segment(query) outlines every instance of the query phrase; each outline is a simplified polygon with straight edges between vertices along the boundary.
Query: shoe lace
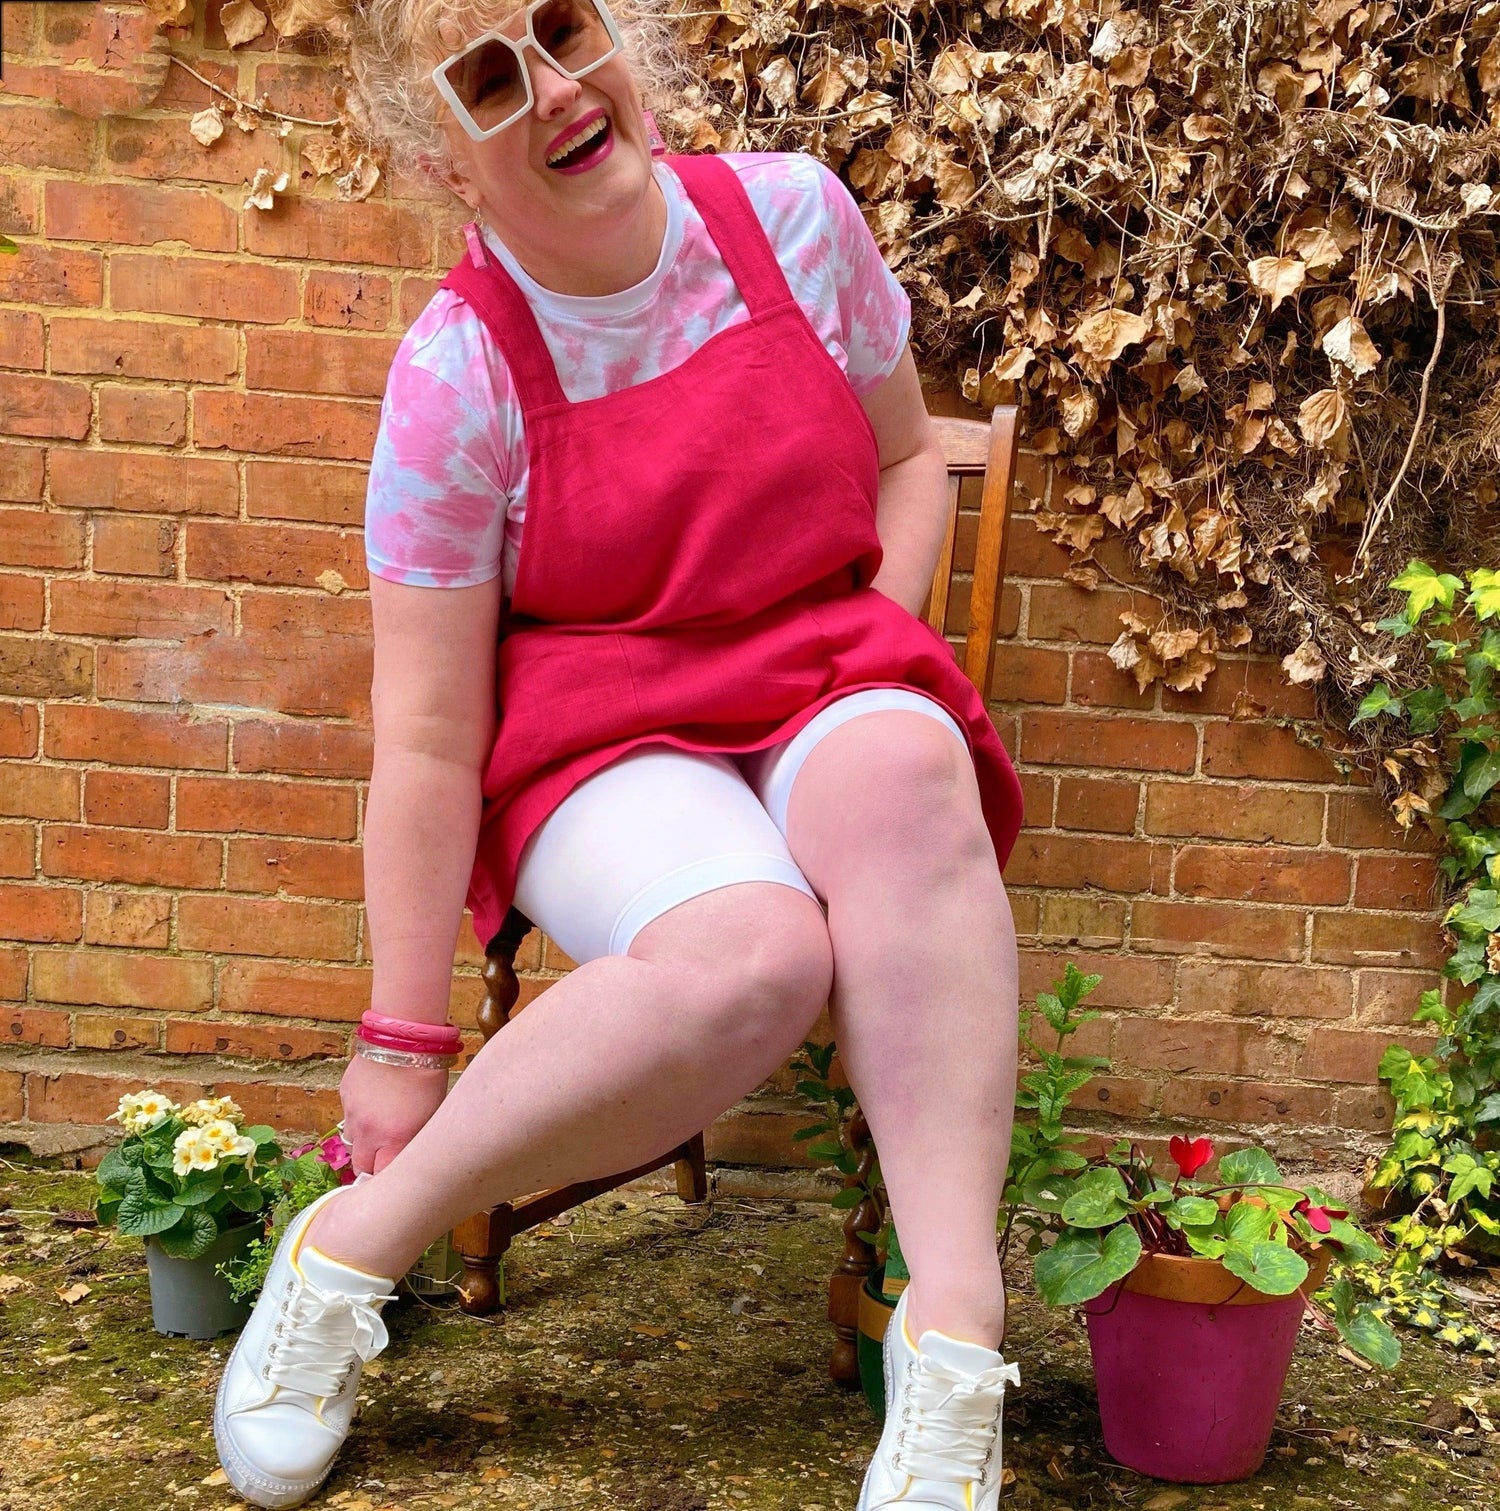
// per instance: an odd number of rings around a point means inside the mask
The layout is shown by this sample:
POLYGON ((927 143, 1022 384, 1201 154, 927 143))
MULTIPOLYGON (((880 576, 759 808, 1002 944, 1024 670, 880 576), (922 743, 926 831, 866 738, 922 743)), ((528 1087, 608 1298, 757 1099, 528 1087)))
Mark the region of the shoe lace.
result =
POLYGON ((998 1434, 1005 1384, 1020 1385, 1019 1368, 1013 1364, 998 1365, 975 1374, 961 1374, 923 1356, 911 1365, 912 1379, 902 1414, 903 1423, 893 1461, 899 1470, 919 1479, 960 1482, 982 1478, 998 1434))
POLYGON ((283 1309, 283 1319, 277 1325, 266 1372, 268 1381, 324 1399, 339 1394, 353 1369, 355 1358, 367 1362, 386 1346, 390 1338, 378 1308, 390 1297, 370 1298, 323 1290, 305 1278, 289 1295, 283 1309))

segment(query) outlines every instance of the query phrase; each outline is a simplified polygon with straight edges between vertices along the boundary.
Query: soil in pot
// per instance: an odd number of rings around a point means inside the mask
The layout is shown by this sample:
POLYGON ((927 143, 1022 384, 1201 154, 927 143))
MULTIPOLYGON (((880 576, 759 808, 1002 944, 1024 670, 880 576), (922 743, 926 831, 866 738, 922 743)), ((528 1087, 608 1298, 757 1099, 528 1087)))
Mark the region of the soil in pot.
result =
POLYGON ((226 1229, 197 1259, 185 1260, 167 1255, 153 1237, 145 1240, 154 1328, 160 1334, 205 1340, 239 1328, 248 1320, 252 1303, 233 1299, 228 1281, 217 1273, 217 1267, 241 1256, 252 1242, 263 1235, 263 1225, 258 1221, 226 1229))
MULTIPOLYGON (((1303 1291, 1284 1297, 1267 1296, 1247 1286, 1213 1260, 1148 1254, 1120 1286, 1111 1288, 1085 1308, 1106 1451, 1122 1465, 1153 1477, 1179 1483, 1224 1483, 1252 1476, 1264 1461, 1303 1312, 1303 1291)), ((1326 1252, 1318 1256, 1302 1290, 1309 1293, 1321 1284, 1330 1262, 1326 1252)))

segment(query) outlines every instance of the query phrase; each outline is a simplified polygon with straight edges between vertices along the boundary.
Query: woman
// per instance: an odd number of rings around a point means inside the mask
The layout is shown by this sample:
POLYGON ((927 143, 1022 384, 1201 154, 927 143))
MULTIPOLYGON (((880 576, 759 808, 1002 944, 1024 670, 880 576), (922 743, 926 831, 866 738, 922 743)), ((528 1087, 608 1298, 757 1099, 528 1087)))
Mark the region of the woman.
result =
POLYGON ((368 1, 351 18, 356 99, 395 153, 445 181, 475 212, 466 254, 402 344, 388 384, 366 515, 375 633, 375 756, 364 837, 374 996, 341 1087, 359 1180, 294 1221, 226 1371, 215 1415, 221 1461, 239 1492, 259 1506, 295 1506, 317 1490, 348 1431, 362 1364, 386 1342, 378 1308, 429 1241, 472 1211, 519 1194, 641 1164, 705 1125, 782 1064, 829 1000, 843 1059, 872 1129, 913 1277, 886 1342, 891 1408, 859 1505, 994 1509, 999 1487, 1004 1311, 994 1232, 1014 1095, 1016 950, 999 869, 1020 825, 1019 787, 981 701, 919 614, 944 530, 945 476, 905 337, 910 311, 848 196, 831 172, 796 154, 657 160, 629 57, 659 86, 662 33, 639 14, 622 31, 600 0, 368 1), (512 900, 579 963, 479 1053, 447 1098, 449 972, 464 902, 487 940, 512 900))

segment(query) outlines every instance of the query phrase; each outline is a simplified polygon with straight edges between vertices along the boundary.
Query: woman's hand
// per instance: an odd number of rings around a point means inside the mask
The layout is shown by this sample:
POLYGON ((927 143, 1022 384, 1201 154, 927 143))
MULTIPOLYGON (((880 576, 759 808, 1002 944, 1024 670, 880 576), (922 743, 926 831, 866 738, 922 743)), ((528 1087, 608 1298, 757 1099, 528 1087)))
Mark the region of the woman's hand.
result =
POLYGON ((387 1065, 356 1055, 351 1059, 339 1085, 344 1111, 343 1136, 351 1151, 353 1169, 357 1174, 377 1172, 392 1160, 430 1118, 447 1094, 448 1071, 387 1065))

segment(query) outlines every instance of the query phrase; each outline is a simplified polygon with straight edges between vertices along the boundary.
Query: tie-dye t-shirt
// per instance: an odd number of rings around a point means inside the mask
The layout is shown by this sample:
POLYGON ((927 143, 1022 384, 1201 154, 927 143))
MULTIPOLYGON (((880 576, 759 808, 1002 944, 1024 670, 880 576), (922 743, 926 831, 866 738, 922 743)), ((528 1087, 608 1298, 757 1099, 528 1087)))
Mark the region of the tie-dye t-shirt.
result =
MULTIPOLYGON (((439 290, 403 339, 389 374, 368 484, 365 529, 369 572, 408 585, 458 588, 501 576, 504 595, 512 592, 526 514, 527 454, 522 412, 504 358, 471 308, 448 290, 439 290)), ((749 315, 699 213, 670 169, 660 161, 653 167, 667 202, 667 225, 658 265, 646 281, 605 297, 563 296, 541 288, 491 232, 481 234, 528 299, 569 401, 588 400, 668 372, 718 332, 749 315)), ((793 295, 858 396, 867 396, 893 371, 905 349, 911 308, 847 190, 835 174, 813 158, 798 154, 726 154, 767 234, 793 295)))

